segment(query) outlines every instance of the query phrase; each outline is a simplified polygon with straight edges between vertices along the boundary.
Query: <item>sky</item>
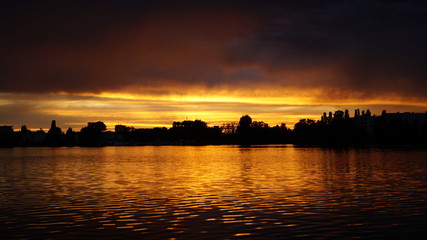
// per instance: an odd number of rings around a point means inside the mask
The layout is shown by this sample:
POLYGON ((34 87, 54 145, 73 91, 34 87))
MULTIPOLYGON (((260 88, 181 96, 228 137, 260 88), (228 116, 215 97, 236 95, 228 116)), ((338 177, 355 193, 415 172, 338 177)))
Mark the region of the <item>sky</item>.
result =
POLYGON ((272 126, 284 122, 290 128, 301 118, 319 119, 323 112, 349 109, 351 114, 356 108, 369 109, 378 116, 384 108, 389 112, 427 112, 427 5, 426 1, 394 1, 364 0, 332 1, 280 0, 254 1, 250 0, 172 1, 127 1, 20 1, 1 2, 0 12, 0 125, 11 125, 18 129, 25 124, 29 129, 49 128, 51 120, 55 119, 64 132, 69 126, 78 131, 89 122, 103 121, 111 131, 117 123, 139 128, 170 127, 173 121, 202 119, 212 126, 228 122, 237 122, 242 115, 248 114, 256 121, 264 121, 272 126))

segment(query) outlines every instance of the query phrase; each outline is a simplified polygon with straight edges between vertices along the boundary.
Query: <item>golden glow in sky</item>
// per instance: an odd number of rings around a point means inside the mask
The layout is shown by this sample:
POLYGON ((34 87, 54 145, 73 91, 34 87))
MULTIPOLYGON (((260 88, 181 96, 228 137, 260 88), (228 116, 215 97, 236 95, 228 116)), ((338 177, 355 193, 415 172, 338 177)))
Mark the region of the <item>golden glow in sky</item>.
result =
POLYGON ((421 112, 427 110, 425 104, 414 99, 403 99, 393 95, 373 97, 364 99, 362 94, 348 93, 349 99, 342 99, 324 98, 333 90, 325 90, 319 89, 299 91, 298 89, 259 89, 250 91, 238 90, 228 91, 224 89, 213 91, 202 89, 190 93, 150 94, 141 94, 121 92, 109 92, 73 94, 63 93, 41 95, 21 94, 0 94, 0 109, 15 108, 16 116, 22 118, 18 121, 4 121, 0 123, 7 125, 14 124, 16 129, 25 124, 31 129, 48 128, 51 120, 55 119, 63 129, 71 127, 77 131, 91 121, 103 121, 107 126, 109 130, 113 130, 115 125, 122 124, 139 128, 170 127, 173 121, 191 120, 200 119, 207 122, 209 126, 220 125, 229 122, 238 122, 242 115, 248 114, 256 121, 263 121, 273 126, 283 123, 292 128, 294 124, 304 117, 318 120, 323 112, 348 109, 352 114, 355 108, 369 109, 375 114, 380 114, 383 109, 390 111, 411 111, 415 109, 421 112))

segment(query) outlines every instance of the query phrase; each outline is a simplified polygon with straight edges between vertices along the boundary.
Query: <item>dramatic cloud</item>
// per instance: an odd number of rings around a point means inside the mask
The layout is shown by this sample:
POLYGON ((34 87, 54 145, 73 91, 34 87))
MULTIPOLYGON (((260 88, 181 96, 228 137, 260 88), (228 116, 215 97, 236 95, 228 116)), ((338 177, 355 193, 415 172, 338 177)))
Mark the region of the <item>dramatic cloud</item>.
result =
POLYGON ((5 30, 2 41, 1 76, 3 80, 0 91, 7 92, 43 92, 56 91, 79 92, 94 92, 132 85, 163 87, 170 85, 177 86, 197 84, 208 86, 226 84, 239 86, 246 83, 258 82, 280 86, 321 87, 325 86, 365 91, 396 92, 406 95, 423 95, 426 89, 425 44, 427 37, 426 19, 427 5, 419 1, 320 1, 269 1, 261 3, 254 1, 236 1, 232 3, 225 1, 185 2, 161 1, 156 3, 127 1, 123 4, 105 1, 85 3, 79 2, 42 4, 38 3, 16 5, 2 10, 7 13, 2 17, 2 26, 5 30))
POLYGON ((127 18, 121 19, 113 9, 91 5, 89 9, 81 10, 77 9, 67 10, 68 4, 64 9, 48 5, 48 9, 35 9, 22 19, 7 19, 10 24, 6 37, 2 43, 3 51, 1 73, 5 83, 1 86, 0 91, 37 92, 62 91, 72 92, 97 91, 130 85, 153 86, 167 85, 171 83, 178 85, 221 80, 222 76, 221 60, 228 51, 228 43, 252 29, 255 23, 248 14, 239 10, 194 7, 188 8, 174 4, 177 9, 165 8, 161 6, 150 6, 151 11, 142 7, 140 15, 134 16, 131 21, 127 18), (109 21, 105 24, 99 18, 109 21))

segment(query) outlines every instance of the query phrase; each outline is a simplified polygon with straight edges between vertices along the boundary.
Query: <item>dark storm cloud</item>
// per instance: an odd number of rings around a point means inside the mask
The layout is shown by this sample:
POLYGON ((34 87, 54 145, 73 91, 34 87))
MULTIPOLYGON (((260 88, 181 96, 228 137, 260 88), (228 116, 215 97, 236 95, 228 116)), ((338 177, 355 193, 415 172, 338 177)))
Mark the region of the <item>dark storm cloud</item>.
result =
POLYGON ((421 95, 426 93, 426 85, 427 71, 425 67, 427 50, 425 43, 427 39, 427 5, 420 1, 347 1, 323 2, 309 7, 301 5, 289 8, 283 5, 277 7, 273 13, 266 31, 258 33, 253 39, 246 39, 235 45, 234 51, 230 58, 230 63, 252 64, 256 65, 262 63, 262 67, 270 71, 281 72, 282 82, 287 85, 320 87, 325 86, 340 87, 364 91, 390 91, 421 95), (308 70, 319 71, 317 76, 308 76, 303 73, 308 70), (331 74, 326 74, 318 69, 327 69, 331 74), (297 77, 290 77, 288 73, 296 73, 297 77), (247 51, 250 47, 254 51, 247 51))
POLYGON ((246 23, 252 21, 247 13, 231 8, 220 8, 220 13, 217 6, 208 7, 163 1, 152 4, 98 4, 68 3, 37 5, 8 7, 9 12, 2 17, 5 38, 1 40, 2 52, 0 77, 4 80, 0 91, 22 91, 26 92, 61 91, 76 92, 110 90, 118 87, 135 84, 142 85, 163 85, 175 81, 199 82, 221 77, 222 69, 218 64, 223 54, 227 51, 226 47, 228 40, 248 30, 246 23))
POLYGON ((427 50, 427 4, 422 1, 76 1, 67 3, 43 2, 14 3, 1 9, 1 27, 3 31, 1 41, 0 92, 48 92, 55 91, 78 92, 94 92, 135 85, 141 86, 176 87, 198 84, 209 87, 222 84, 241 86, 251 83, 298 87, 321 87, 351 89, 357 91, 392 92, 404 95, 425 96, 427 73, 425 66, 427 50))

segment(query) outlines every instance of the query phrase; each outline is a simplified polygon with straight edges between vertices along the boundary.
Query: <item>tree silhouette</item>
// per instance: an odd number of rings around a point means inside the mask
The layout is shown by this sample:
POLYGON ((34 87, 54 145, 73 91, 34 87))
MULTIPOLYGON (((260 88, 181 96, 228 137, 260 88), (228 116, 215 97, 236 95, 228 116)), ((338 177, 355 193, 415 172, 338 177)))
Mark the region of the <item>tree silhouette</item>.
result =
POLYGON ((252 130, 251 126, 252 122, 252 118, 248 115, 245 115, 241 117, 239 121, 239 125, 237 129, 237 134, 241 143, 245 144, 249 144, 253 142, 252 130))
POLYGON ((349 119, 350 118, 348 109, 345 109, 344 117, 345 119, 349 119))
POLYGON ((97 132, 101 132, 106 131, 106 126, 103 122, 99 121, 97 122, 89 122, 87 128, 97 132))
POLYGON ((213 128, 209 128, 206 122, 199 120, 189 121, 191 120, 187 120, 180 122, 173 122, 173 127, 169 131, 169 138, 173 141, 181 143, 186 142, 193 145, 198 145, 205 144, 210 141, 215 142, 217 141, 218 137, 221 133, 221 129, 219 127, 213 128))
POLYGON ((135 129, 134 127, 130 127, 123 125, 115 125, 115 132, 117 133, 124 134, 129 133, 134 131, 135 129))
POLYGON ((32 142, 32 137, 31 132, 27 127, 26 125, 22 125, 21 128, 19 138, 19 144, 22 146, 31 146, 33 141, 32 142))
POLYGON ((66 146, 74 146, 76 143, 76 135, 74 131, 73 131, 71 127, 70 126, 66 132, 65 137, 65 142, 66 146))
POLYGON ((102 132, 106 131, 106 126, 103 122, 99 121, 97 122, 89 122, 87 127, 83 127, 81 130, 80 135, 80 141, 81 145, 86 146, 101 146, 102 144, 102 132))
MULTIPOLYGON (((294 125, 294 133, 295 141, 298 143, 314 143, 318 142, 320 136, 321 137, 319 133, 318 135, 319 128, 315 121, 311 119, 300 119, 299 122, 294 125)), ((332 113, 328 114, 332 116, 332 113)))
POLYGON ((228 122, 230 123, 226 123, 222 124, 221 128, 221 132, 228 135, 234 135, 236 133, 238 125, 236 122, 228 122))
POLYGON ((335 111, 335 112, 333 116, 333 120, 340 120, 344 119, 344 112, 340 110, 339 110, 335 111))
POLYGON ((252 122, 252 118, 248 115, 245 115, 241 117, 239 123, 239 127, 245 128, 250 127, 250 126, 252 122))
POLYGON ((22 125, 21 128, 21 133, 26 133, 31 132, 30 129, 29 131, 26 125, 22 125))

